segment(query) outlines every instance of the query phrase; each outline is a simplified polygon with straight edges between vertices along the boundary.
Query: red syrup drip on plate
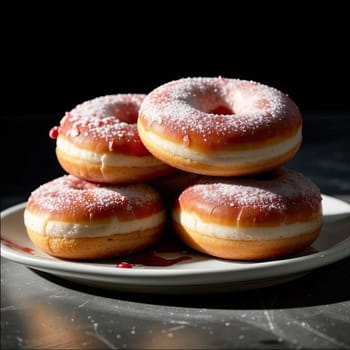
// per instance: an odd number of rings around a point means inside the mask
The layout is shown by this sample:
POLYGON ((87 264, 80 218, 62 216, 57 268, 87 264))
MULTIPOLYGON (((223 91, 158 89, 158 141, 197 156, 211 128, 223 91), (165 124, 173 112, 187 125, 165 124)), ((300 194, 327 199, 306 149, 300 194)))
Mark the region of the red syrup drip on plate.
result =
POLYGON ((192 259, 192 257, 188 255, 181 255, 174 258, 165 258, 157 254, 160 253, 184 253, 185 251, 182 245, 177 244, 174 242, 163 242, 153 250, 147 251, 133 255, 128 257, 126 261, 116 264, 116 267, 121 268, 129 268, 136 264, 145 266, 162 267, 171 266, 176 264, 180 262, 192 259))
POLYGON ((158 255, 155 251, 150 251, 152 252, 137 255, 133 256, 128 259, 129 262, 133 264, 140 264, 146 266, 156 266, 160 267, 169 266, 173 265, 182 261, 188 260, 193 258, 191 256, 187 256, 185 255, 174 258, 164 258, 158 255))
POLYGON ((118 268, 132 268, 133 266, 133 265, 127 262, 123 261, 124 262, 117 263, 116 266, 118 268))
POLYGON ((28 247, 24 247, 13 242, 4 238, 1 238, 1 241, 7 246, 13 249, 21 251, 25 253, 32 254, 32 255, 34 254, 34 250, 28 247))

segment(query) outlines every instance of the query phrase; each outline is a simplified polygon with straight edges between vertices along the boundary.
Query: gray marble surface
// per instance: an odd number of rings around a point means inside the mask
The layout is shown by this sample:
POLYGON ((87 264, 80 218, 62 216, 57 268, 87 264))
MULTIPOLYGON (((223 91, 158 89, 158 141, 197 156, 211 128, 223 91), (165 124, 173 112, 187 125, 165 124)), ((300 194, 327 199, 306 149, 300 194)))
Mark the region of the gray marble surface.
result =
POLYGON ((313 272, 294 281, 269 288, 233 293, 201 295, 182 295, 170 296, 138 294, 129 294, 93 289, 70 283, 4 259, 1 268, 1 315, 2 349, 178 349, 281 349, 285 348, 302 349, 350 349, 349 327, 350 323, 350 290, 346 282, 349 278, 350 259, 344 260, 313 272))
MULTIPOLYGON (((229 293, 194 295, 161 295, 124 293, 93 288, 75 284, 2 258, 1 263, 1 349, 350 349, 350 257, 332 264, 315 270, 293 281, 266 288, 229 293)), ((349 147, 350 119, 348 113, 326 114, 313 113, 306 120, 304 130, 305 141, 295 158, 287 165, 302 172, 316 183, 323 193, 337 197, 350 202, 350 160, 349 147)), ((1 199, 1 209, 26 200, 28 188, 18 183, 10 183, 10 177, 6 184, 12 191, 4 192, 1 199)))

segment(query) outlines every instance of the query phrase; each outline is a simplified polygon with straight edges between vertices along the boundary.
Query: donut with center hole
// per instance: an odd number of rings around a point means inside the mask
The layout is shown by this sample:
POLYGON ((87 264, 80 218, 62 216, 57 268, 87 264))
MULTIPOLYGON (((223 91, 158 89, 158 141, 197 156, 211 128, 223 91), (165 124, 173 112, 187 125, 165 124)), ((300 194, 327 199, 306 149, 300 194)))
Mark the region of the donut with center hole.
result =
POLYGON ((111 185, 97 184, 83 180, 72 175, 64 175, 40 186, 32 192, 26 204, 24 215, 24 223, 28 234, 33 243, 46 253, 57 257, 69 259, 94 259, 118 256, 139 251, 150 246, 160 238, 165 224, 165 209, 159 194, 153 187, 145 184, 111 185))
POLYGON ((137 124, 140 137, 147 149, 156 157, 168 164, 182 170, 199 174, 217 176, 227 176, 248 175, 267 171, 285 163, 292 158, 300 147, 302 136, 302 116, 297 106, 288 96, 276 89, 258 82, 218 77, 194 77, 171 81, 156 88, 147 95, 141 105, 137 124))
POLYGON ((180 194, 173 208, 172 214, 175 230, 180 238, 188 245, 194 249, 207 254, 221 258, 241 260, 262 260, 282 257, 299 252, 311 245, 320 233, 322 226, 322 205, 320 192, 317 186, 309 179, 300 173, 288 169, 280 168, 270 172, 249 177, 213 177, 203 176, 180 194))
POLYGON ((139 182, 167 174, 174 173, 174 169, 154 157, 144 146, 139 137, 136 124, 138 116, 138 111, 145 94, 117 94, 98 97, 84 102, 65 114, 59 125, 50 130, 50 137, 57 138, 56 145, 56 153, 58 161, 65 171, 88 181, 104 183, 113 183, 118 184, 139 182))

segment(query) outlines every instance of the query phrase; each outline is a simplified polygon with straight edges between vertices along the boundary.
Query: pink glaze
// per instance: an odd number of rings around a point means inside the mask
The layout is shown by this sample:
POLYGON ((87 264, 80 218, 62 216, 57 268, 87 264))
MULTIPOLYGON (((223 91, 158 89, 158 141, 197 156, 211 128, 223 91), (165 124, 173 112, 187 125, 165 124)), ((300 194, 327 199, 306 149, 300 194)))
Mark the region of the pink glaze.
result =
POLYGON ((195 196, 199 196, 205 201, 209 201, 217 205, 225 205, 229 207, 258 207, 262 209, 282 211, 289 207, 291 202, 300 201, 306 202, 311 208, 318 208, 321 199, 319 190, 313 182, 300 173, 289 169, 280 169, 252 177, 238 178, 215 178, 207 177, 200 180, 188 190, 195 196))
POLYGON ((309 179, 300 173, 289 169, 280 168, 270 172, 252 177, 203 177, 187 188, 181 193, 176 204, 177 210, 184 210, 191 213, 196 213, 207 220, 220 223, 220 220, 238 222, 243 226, 251 226, 277 223, 282 221, 287 224, 293 221, 303 221, 312 219, 322 211, 320 189, 309 179))
POLYGON ((156 88, 146 96, 140 108, 140 122, 146 130, 150 130, 160 135, 164 135, 168 138, 187 147, 195 146, 210 151, 217 149, 229 148, 238 143, 242 144, 268 140, 276 136, 283 137, 294 135, 300 128, 302 120, 298 107, 288 96, 276 89, 260 83, 236 79, 228 79, 220 77, 214 78, 185 78, 169 82, 156 88))
POLYGON ((149 155, 149 153, 143 145, 139 137, 136 124, 138 116, 138 110, 145 96, 142 94, 118 94, 98 97, 84 102, 78 105, 64 116, 61 121, 59 129, 53 128, 51 133, 53 137, 58 136, 58 132, 70 140, 73 144, 84 145, 88 148, 96 148, 100 151, 121 153, 139 156, 149 155))
POLYGON ((27 202, 26 209, 52 217, 65 217, 67 221, 84 220, 91 221, 95 219, 102 219, 117 215, 122 218, 143 217, 162 210, 162 204, 159 194, 150 186, 143 184, 133 184, 121 186, 96 184, 78 178, 72 175, 64 175, 40 186, 36 190, 32 192, 27 202))

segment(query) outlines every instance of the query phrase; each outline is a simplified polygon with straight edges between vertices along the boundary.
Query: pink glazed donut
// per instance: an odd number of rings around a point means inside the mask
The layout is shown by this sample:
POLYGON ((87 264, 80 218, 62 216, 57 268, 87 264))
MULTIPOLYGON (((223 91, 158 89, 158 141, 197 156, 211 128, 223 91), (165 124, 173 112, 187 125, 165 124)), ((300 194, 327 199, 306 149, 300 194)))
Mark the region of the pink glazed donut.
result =
POLYGON ((113 185, 97 184, 83 180, 72 175, 65 175, 42 185, 31 193, 26 205, 24 213, 24 222, 28 235, 34 244, 47 253, 57 257, 69 259, 92 259, 112 257, 127 254, 141 250, 156 242, 161 235, 164 227, 166 218, 164 206, 160 196, 156 190, 150 186, 145 184, 113 185))
POLYGON ((226 259, 249 260, 262 260, 286 256, 301 251, 310 245, 319 235, 322 225, 322 210, 320 190, 312 181, 300 173, 287 169, 279 168, 267 173, 246 177, 215 177, 203 176, 181 193, 173 208, 173 221, 175 229, 179 236, 186 244, 199 251, 210 255, 226 259))
POLYGON ((139 137, 136 124, 138 116, 138 111, 145 95, 139 94, 118 94, 98 97, 84 102, 65 114, 61 121, 60 126, 52 128, 50 132, 50 137, 57 138, 56 145, 56 154, 59 162, 65 171, 88 181, 104 183, 113 183, 117 184, 139 182, 172 173, 176 170, 152 156, 142 143, 139 137))
POLYGON ((257 82, 236 79, 199 77, 195 78, 185 78, 169 82, 156 88, 147 95, 141 105, 137 124, 140 137, 143 143, 152 154, 167 164, 185 171, 206 175, 225 176, 247 175, 267 171, 285 163, 294 156, 300 146, 302 137, 302 117, 296 104, 286 95, 276 89, 257 82))

